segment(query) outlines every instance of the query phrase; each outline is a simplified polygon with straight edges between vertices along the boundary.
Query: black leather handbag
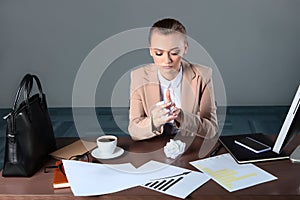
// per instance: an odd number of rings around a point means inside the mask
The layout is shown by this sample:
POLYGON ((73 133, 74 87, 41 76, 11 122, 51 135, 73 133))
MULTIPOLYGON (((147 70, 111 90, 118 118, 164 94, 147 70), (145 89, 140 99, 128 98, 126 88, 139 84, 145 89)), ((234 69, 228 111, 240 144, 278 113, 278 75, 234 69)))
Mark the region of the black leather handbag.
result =
POLYGON ((29 177, 31 176, 40 169, 48 157, 48 154, 56 149, 56 141, 54 136, 52 124, 49 116, 45 94, 43 93, 41 83, 36 75, 26 74, 22 80, 16 95, 12 111, 6 117, 7 122, 6 135, 6 140, 4 164, 2 174, 5 177, 29 177), (33 84, 35 80, 38 90, 38 94, 31 95, 33 84), (24 97, 23 101, 19 103, 21 91, 23 91, 24 97))

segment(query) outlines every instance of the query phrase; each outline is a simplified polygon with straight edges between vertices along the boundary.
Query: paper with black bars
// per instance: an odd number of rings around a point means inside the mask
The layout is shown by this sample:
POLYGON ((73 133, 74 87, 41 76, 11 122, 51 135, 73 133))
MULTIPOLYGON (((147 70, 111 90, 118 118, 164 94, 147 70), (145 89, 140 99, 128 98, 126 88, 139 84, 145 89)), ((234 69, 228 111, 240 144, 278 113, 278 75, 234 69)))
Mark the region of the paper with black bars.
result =
POLYGON ((157 191, 163 193, 181 198, 185 198, 192 192, 210 179, 208 177, 201 173, 192 171, 188 171, 183 173, 171 176, 159 178, 154 180, 150 181, 143 185, 143 187, 157 191))

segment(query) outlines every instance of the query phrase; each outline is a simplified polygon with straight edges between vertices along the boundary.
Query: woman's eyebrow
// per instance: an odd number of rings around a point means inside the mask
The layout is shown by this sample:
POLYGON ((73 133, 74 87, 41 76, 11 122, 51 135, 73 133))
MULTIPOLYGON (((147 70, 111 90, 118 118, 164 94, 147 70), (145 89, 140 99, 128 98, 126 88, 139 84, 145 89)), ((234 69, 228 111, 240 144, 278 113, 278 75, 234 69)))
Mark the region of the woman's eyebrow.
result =
MULTIPOLYGON (((176 47, 172 48, 169 50, 168 51, 176 50, 180 50, 180 48, 179 47, 176 47)), ((159 48, 158 48, 153 48, 154 50, 161 51, 167 51, 159 48)))

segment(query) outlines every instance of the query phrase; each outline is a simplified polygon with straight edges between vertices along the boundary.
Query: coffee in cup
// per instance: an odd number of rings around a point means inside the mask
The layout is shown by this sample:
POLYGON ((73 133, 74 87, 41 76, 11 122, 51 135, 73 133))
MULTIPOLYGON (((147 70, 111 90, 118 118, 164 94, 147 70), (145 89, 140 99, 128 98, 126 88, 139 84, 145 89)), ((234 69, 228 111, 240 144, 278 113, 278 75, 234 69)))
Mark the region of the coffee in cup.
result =
POLYGON ((113 154, 117 145, 117 137, 112 135, 105 135, 97 138, 97 145, 99 150, 102 155, 109 155, 113 154))

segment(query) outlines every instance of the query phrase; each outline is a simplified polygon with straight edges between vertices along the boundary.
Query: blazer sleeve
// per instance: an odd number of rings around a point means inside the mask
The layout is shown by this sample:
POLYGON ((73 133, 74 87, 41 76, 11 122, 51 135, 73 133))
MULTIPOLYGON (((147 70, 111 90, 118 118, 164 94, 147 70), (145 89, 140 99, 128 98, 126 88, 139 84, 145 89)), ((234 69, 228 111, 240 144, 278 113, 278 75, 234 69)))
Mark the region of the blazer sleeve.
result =
POLYGON ((218 131, 218 124, 216 111, 216 107, 214 93, 212 78, 212 71, 209 67, 205 72, 200 74, 199 79, 199 88, 198 95, 194 98, 198 98, 198 105, 194 113, 183 111, 182 112, 181 124, 180 125, 181 133, 185 135, 192 135, 196 134, 198 136, 205 138, 213 138, 218 131))
POLYGON ((149 108, 147 108, 145 96, 144 92, 146 86, 140 81, 142 80, 140 74, 138 74, 138 71, 133 71, 132 73, 131 71, 130 93, 130 102, 129 119, 129 123, 128 130, 132 139, 135 140, 142 140, 150 138, 156 136, 156 130, 153 129, 151 115, 150 117, 150 112, 149 108))

